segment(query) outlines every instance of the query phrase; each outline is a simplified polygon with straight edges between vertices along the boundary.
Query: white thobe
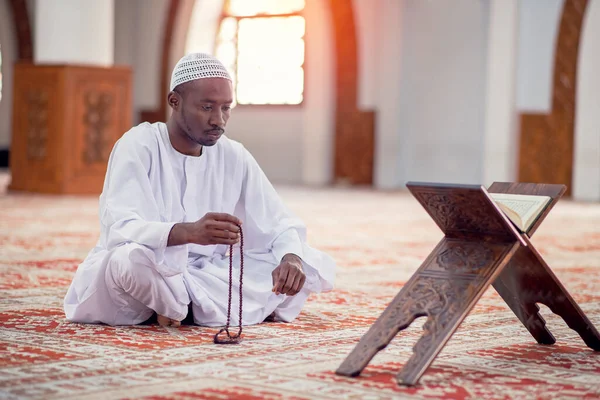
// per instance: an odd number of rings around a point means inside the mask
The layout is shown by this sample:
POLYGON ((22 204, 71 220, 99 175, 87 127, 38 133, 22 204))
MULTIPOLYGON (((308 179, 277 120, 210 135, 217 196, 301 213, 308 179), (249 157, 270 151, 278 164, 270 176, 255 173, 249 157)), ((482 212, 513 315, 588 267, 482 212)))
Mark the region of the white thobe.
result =
MULTIPOLYGON (((229 273, 229 245, 191 245, 167 246, 170 231, 176 223, 197 221, 209 212, 233 214, 241 220, 244 238, 243 325, 260 323, 273 313, 280 320, 289 322, 297 317, 310 293, 332 290, 335 277, 335 264, 331 257, 307 244, 305 225, 284 204, 251 154, 239 143, 223 135, 215 146, 204 147, 200 157, 183 155, 172 147, 165 123, 142 123, 126 133, 117 141, 110 155, 103 191, 100 197, 100 236, 98 242, 78 268, 64 300, 65 316, 69 321, 115 325, 133 325, 147 320, 154 312, 176 320, 185 319, 191 302, 196 325, 223 326, 227 320, 229 273), (272 272, 289 252, 302 258, 306 281, 300 293, 294 296, 273 293, 272 272)), ((239 324, 239 277, 240 249, 238 244, 234 247, 233 300, 231 311, 231 325, 239 324)))

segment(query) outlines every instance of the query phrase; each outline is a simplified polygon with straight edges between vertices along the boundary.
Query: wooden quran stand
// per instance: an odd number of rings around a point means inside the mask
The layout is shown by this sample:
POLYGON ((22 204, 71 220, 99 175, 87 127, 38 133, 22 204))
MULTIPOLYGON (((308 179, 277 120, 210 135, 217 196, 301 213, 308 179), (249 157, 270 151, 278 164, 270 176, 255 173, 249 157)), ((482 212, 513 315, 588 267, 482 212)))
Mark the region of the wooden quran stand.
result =
POLYGON ((377 353, 388 345, 398 332, 406 328, 418 317, 427 316, 423 334, 414 347, 412 356, 397 375, 397 383, 409 386, 415 385, 486 290, 491 284, 539 344, 555 344, 555 338, 546 327, 536 302, 549 307, 552 312, 562 317, 568 326, 577 332, 590 348, 600 352, 600 335, 531 243, 530 238, 565 191, 565 185, 517 183, 495 183, 487 190, 482 186, 439 184, 408 182, 407 187, 445 234, 443 238, 336 371, 337 375, 358 376, 377 353), (490 197, 488 193, 506 193, 550 196, 551 200, 537 220, 526 233, 520 233, 490 197))

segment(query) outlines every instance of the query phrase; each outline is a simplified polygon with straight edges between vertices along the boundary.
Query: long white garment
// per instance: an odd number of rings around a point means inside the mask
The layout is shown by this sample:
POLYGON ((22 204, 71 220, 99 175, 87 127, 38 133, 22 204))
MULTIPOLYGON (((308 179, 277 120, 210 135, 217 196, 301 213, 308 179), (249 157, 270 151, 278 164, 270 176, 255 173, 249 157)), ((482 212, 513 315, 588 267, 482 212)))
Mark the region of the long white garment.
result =
MULTIPOLYGON (((110 157, 103 191, 100 197, 100 239, 78 269, 64 300, 64 310, 69 321, 118 325, 137 324, 147 319, 153 311, 177 320, 184 318, 192 301, 195 324, 211 326, 225 325, 227 315, 229 268, 228 245, 193 245, 167 246, 169 233, 175 223, 196 221, 209 212, 230 213, 241 219, 244 238, 243 325, 260 323, 273 312, 281 320, 290 321, 297 317, 309 293, 332 290, 335 278, 335 262, 326 254, 307 245, 305 225, 287 209, 253 157, 240 143, 222 136, 216 145, 204 148, 201 157, 186 156, 172 148, 165 123, 143 123, 124 134, 114 147, 110 157), (302 260, 307 277, 303 290, 295 296, 272 294, 272 271, 287 253, 297 254, 302 260)), ((237 326, 239 319, 239 245, 234 250, 233 302, 231 323, 237 326)))

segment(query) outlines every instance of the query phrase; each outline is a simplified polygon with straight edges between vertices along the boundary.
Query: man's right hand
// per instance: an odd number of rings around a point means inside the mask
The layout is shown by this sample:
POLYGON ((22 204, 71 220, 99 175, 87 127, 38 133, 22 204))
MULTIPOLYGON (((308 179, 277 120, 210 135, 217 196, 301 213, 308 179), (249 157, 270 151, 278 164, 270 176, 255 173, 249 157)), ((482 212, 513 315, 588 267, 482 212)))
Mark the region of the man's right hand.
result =
POLYGON ((238 225, 241 226, 241 222, 237 217, 224 213, 207 213, 204 217, 193 223, 183 223, 175 224, 169 235, 168 246, 192 243, 202 245, 232 245, 238 243, 240 239, 239 229, 238 225))
POLYGON ((203 245, 214 245, 216 244, 231 245, 238 243, 240 237, 238 225, 241 225, 241 221, 237 218, 231 215, 223 213, 208 213, 199 220, 191 224, 188 231, 188 240, 192 243, 203 245))

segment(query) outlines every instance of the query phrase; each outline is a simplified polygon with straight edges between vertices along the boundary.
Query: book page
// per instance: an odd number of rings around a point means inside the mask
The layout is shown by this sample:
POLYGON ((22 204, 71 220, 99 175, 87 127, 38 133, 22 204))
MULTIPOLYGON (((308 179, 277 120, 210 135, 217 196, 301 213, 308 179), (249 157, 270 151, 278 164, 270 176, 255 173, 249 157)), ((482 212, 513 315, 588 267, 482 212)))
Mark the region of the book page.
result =
POLYGON ((518 222, 514 221, 522 231, 527 231, 540 212, 544 209, 545 205, 552 199, 547 196, 521 195, 511 194, 490 193, 490 196, 498 203, 509 209, 513 212, 518 215, 521 221, 518 222))
POLYGON ((498 206, 515 225, 522 231, 523 231, 523 225, 520 216, 509 208, 500 202, 498 200, 496 203, 498 206))
POLYGON ((497 200, 507 207, 509 208, 520 216, 523 221, 530 215, 534 213, 540 203, 539 201, 525 200, 511 200, 503 199, 501 200, 497 200))

